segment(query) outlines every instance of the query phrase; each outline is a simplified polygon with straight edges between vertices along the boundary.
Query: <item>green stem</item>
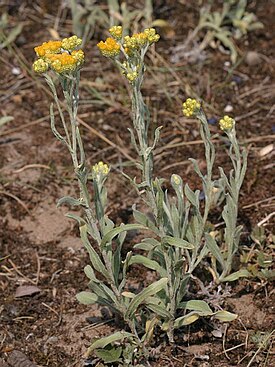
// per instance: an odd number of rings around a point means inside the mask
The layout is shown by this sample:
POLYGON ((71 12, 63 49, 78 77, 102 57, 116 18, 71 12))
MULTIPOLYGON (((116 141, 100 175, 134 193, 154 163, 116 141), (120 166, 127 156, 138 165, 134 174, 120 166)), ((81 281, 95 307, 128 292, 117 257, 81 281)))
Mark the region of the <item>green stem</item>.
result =
POLYGON ((167 333, 168 338, 170 343, 174 343, 174 318, 176 311, 176 291, 173 283, 174 283, 173 275, 172 262, 167 251, 167 249, 163 248, 163 251, 165 262, 167 272, 168 284, 168 293, 170 300, 169 310, 170 312, 173 316, 169 321, 167 333))

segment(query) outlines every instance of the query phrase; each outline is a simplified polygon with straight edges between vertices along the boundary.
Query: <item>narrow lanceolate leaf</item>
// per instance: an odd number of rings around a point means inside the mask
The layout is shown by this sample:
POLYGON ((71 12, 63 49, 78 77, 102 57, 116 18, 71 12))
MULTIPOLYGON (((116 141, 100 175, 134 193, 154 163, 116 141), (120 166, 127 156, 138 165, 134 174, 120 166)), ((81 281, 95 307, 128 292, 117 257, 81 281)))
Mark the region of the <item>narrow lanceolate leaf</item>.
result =
POLYGON ((184 188, 184 191, 185 195, 190 202, 195 208, 199 209, 199 191, 193 192, 190 188, 188 184, 186 184, 184 188))
POLYGON ((135 336, 131 333, 130 333, 123 331, 118 331, 120 332, 115 332, 115 333, 109 336, 101 338, 92 343, 92 344, 88 349, 86 353, 86 355, 90 355, 92 351, 98 348, 103 348, 110 344, 115 342, 124 340, 125 338, 135 336))
POLYGON ((183 326, 189 325, 196 321, 200 317, 199 313, 195 312, 190 312, 190 313, 184 316, 177 318, 174 323, 174 329, 179 328, 183 326))
POLYGON ((104 235, 104 236, 101 242, 101 247, 104 247, 107 243, 111 242, 113 238, 122 232, 127 231, 133 230, 137 230, 148 229, 142 225, 138 224, 125 224, 127 225, 122 225, 113 229, 104 235))
POLYGON ((242 269, 238 271, 233 273, 222 279, 220 280, 224 282, 229 281, 234 281, 242 277, 250 277, 253 275, 246 269, 242 269))
POLYGON ((119 361, 122 351, 122 347, 113 346, 111 349, 97 349, 95 352, 96 356, 100 358, 106 363, 113 363, 119 361))
POLYGON ((197 174, 202 180, 204 183, 205 181, 205 179, 200 169, 199 168, 198 161, 196 159, 190 158, 189 159, 193 164, 194 169, 197 174))
POLYGON ((167 278, 163 278, 158 281, 150 285, 133 298, 129 305, 128 309, 125 316, 131 319, 141 303, 142 303, 149 297, 156 294, 157 293, 164 288, 167 284, 168 279, 167 278))
POLYGON ((136 221, 142 225, 150 229, 155 233, 158 234, 158 229, 152 221, 152 220, 149 219, 147 215, 138 211, 133 208, 133 215, 136 221))
POLYGON ((58 200, 57 205, 57 207, 59 207, 64 204, 66 204, 70 206, 79 206, 83 204, 79 201, 79 200, 69 196, 65 196, 58 200))
POLYGON ((194 249, 194 246, 190 243, 187 241, 177 237, 166 236, 162 238, 162 242, 170 245, 173 246, 185 249, 194 249))
POLYGON ((81 226, 86 224, 85 220, 79 216, 72 213, 67 213, 65 216, 78 222, 79 225, 81 226))
POLYGON ((152 311, 157 315, 165 319, 172 319, 173 317, 173 315, 163 307, 163 306, 152 303, 146 303, 146 307, 152 311))
POLYGON ((98 300, 98 296, 96 294, 86 291, 85 291, 78 293, 76 296, 77 300, 81 303, 87 305, 93 304, 97 302, 98 300))
POLYGON ((129 262, 129 265, 136 264, 141 264, 150 269, 157 271, 160 275, 162 277, 168 276, 166 270, 159 265, 157 261, 153 260, 150 259, 142 255, 135 255, 133 256, 132 256, 129 262))
POLYGON ((110 279, 109 273, 108 272, 97 253, 91 245, 88 239, 87 234, 87 227, 88 226, 84 225, 80 227, 80 233, 81 239, 83 243, 89 254, 90 258, 91 261, 94 268, 103 275, 106 279, 110 279))
POLYGON ((91 266, 89 265, 88 265, 84 267, 84 272, 87 277, 92 281, 98 283, 100 282, 96 277, 94 272, 91 266))
POLYGON ((113 293, 109 293, 112 291, 110 290, 108 290, 106 291, 107 286, 106 285, 104 289, 102 286, 103 283, 100 284, 92 281, 90 282, 89 283, 89 287, 92 291, 94 293, 98 296, 98 304, 106 305, 110 308, 115 311, 117 311, 116 308, 115 301, 116 301, 115 297, 113 293))
MULTIPOLYGON (((66 144, 67 143, 65 138, 58 132, 55 126, 55 118, 53 110, 53 104, 51 104, 50 107, 50 115, 51 127, 52 131, 56 138, 66 144)), ((47 77, 45 77, 46 79, 47 81, 47 77)), ((50 85, 49 82, 48 84, 50 85)))
POLYGON ((201 313, 205 316, 209 316, 213 314, 213 313, 209 306, 205 301, 199 300, 191 300, 182 304, 184 308, 189 310, 192 311, 197 311, 201 313))
POLYGON ((215 240, 210 234, 206 233, 205 232, 205 236, 206 244, 211 253, 218 261, 222 266, 223 268, 225 267, 225 263, 220 249, 217 244, 215 240))
POLYGON ((229 322, 235 320, 238 316, 239 315, 226 311, 219 311, 215 313, 214 317, 223 322, 229 322))
POLYGON ((155 239, 151 238, 144 238, 141 243, 135 244, 134 247, 136 249, 138 249, 146 251, 150 251, 156 247, 160 245, 160 242, 155 239))

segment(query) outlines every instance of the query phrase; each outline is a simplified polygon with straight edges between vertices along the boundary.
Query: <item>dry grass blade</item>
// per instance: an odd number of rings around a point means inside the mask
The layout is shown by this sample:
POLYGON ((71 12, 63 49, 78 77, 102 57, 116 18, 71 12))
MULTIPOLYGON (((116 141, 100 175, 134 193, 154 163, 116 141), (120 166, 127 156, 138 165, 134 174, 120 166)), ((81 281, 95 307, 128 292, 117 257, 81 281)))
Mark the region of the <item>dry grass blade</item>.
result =
POLYGON ((17 274, 24 278, 26 280, 34 285, 36 285, 36 281, 34 281, 28 277, 23 274, 13 262, 10 258, 8 261, 11 265, 17 274))
POLYGON ((270 213, 266 216, 266 217, 257 224, 259 227, 263 225, 267 222, 275 215, 275 211, 270 213))
POLYGON ((266 349, 267 346, 269 341, 274 338, 272 337, 275 332, 275 330, 272 331, 272 332, 265 336, 263 341, 261 342, 259 347, 252 358, 251 359, 248 364, 247 367, 250 367, 254 361, 255 359, 262 349, 266 349))
POLYGON ((256 206, 265 202, 274 200, 275 198, 275 196, 274 196, 261 200, 258 201, 242 207, 244 208, 242 209, 247 209, 252 207, 255 206, 256 206))
POLYGON ((123 149, 122 148, 111 141, 106 137, 102 134, 92 127, 88 125, 88 124, 78 117, 77 119, 79 123, 83 126, 93 134, 97 136, 109 145, 116 149, 117 150, 125 157, 132 162, 135 162, 134 158, 132 157, 123 149))
POLYGON ((29 164, 27 165, 26 165, 21 168, 14 171, 12 172, 15 173, 20 173, 26 170, 27 169, 40 168, 49 169, 47 170, 52 169, 49 166, 41 164, 29 164))
POLYGON ((0 196, 1 194, 9 197, 12 198, 18 202, 24 209, 30 216, 31 214, 28 208, 24 202, 15 195, 10 193, 6 191, 0 191, 0 196))

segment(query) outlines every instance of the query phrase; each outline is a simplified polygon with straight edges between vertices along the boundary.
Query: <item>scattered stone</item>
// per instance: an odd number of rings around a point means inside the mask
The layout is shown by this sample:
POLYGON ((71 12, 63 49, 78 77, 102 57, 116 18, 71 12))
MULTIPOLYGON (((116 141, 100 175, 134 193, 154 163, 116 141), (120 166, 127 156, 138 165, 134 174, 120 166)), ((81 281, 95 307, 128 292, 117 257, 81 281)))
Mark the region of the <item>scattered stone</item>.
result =
POLYGON ((245 57, 245 60, 246 64, 250 66, 254 66, 260 64, 262 61, 261 55, 257 52, 253 51, 248 51, 245 57))
POLYGON ((267 155, 273 151, 274 149, 274 144, 270 144, 262 148, 259 152, 259 156, 262 157, 267 155))
POLYGON ((224 108, 224 112, 229 113, 233 111, 233 106, 229 104, 224 108))
POLYGON ((13 67, 12 70, 12 74, 17 76, 21 74, 21 72, 20 68, 16 67, 13 67))
POLYGON ((41 291, 41 289, 36 286, 30 285, 31 286, 28 285, 24 286, 19 286, 16 290, 15 294, 15 298, 18 298, 27 296, 31 296, 37 293, 40 293, 41 291))
POLYGON ((37 365, 30 361, 26 355, 20 351, 14 350, 9 354, 8 361, 9 365, 13 367, 37 367, 37 365))

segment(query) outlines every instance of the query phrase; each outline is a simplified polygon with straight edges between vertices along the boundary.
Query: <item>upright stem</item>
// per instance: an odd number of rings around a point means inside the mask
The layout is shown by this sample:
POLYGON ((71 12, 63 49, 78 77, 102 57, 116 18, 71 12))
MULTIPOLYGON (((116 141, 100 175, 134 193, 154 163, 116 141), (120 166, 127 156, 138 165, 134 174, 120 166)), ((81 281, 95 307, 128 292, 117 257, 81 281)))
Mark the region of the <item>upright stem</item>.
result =
POLYGON ((224 269, 220 278, 221 279, 230 273, 232 266, 233 256, 237 249, 238 245, 237 223, 238 211, 238 205, 240 189, 242 185, 247 165, 247 157, 246 153, 241 154, 240 148, 236 136, 236 132, 234 126, 232 130, 227 132, 227 135, 231 144, 229 155, 233 165, 233 173, 228 182, 230 193, 227 194, 227 208, 231 207, 230 213, 225 213, 225 215, 230 215, 230 225, 227 226, 226 231, 226 238, 225 238, 228 249, 228 253, 226 261, 226 268, 224 269))
POLYGON ((167 271, 168 283, 168 293, 170 300, 169 310, 170 312, 173 316, 169 321, 167 333, 168 338, 170 343, 174 343, 174 318, 176 311, 176 291, 174 285, 174 279, 173 274, 172 261, 169 256, 167 249, 164 248, 163 251, 166 267, 167 271))
POLYGON ((215 157, 215 149, 213 144, 211 141, 211 134, 209 128, 207 119, 202 109, 197 116, 200 121, 201 121, 200 132, 204 144, 205 150, 205 156, 207 168, 206 175, 202 177, 205 200, 205 204, 204 208, 203 217, 198 212, 198 217, 201 222, 200 225, 200 231, 197 237, 195 248, 192 252, 191 261, 191 265, 189 271, 191 274, 196 266, 196 262, 203 235, 205 231, 205 227, 208 217, 211 206, 213 195, 213 187, 212 174, 215 157))

